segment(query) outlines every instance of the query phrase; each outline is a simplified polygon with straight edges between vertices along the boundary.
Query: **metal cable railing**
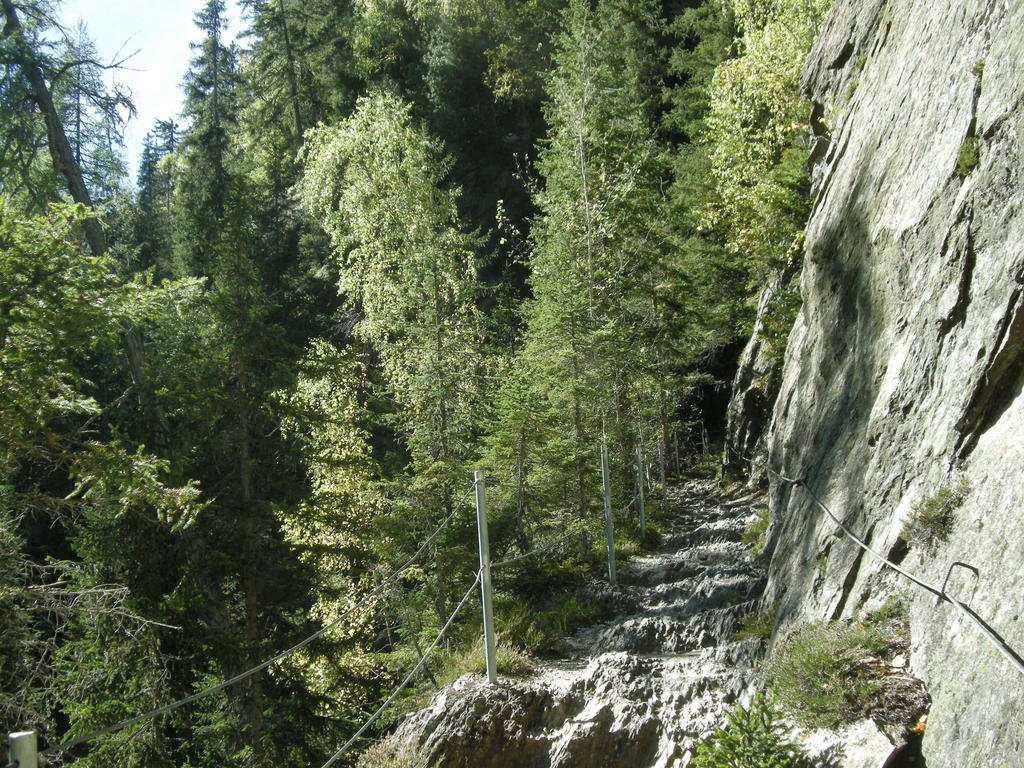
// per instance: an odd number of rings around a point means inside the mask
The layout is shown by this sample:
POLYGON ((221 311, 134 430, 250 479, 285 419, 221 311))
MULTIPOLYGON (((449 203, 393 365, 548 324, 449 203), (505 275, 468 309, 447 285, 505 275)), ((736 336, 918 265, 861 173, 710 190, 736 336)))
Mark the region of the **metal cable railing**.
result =
POLYGON ((144 713, 39 751, 40 756, 52 755, 66 751, 82 744, 167 713, 232 686, 247 679, 307 646, 333 629, 383 592, 424 553, 427 548, 454 518, 470 495, 471 491, 467 491, 449 515, 424 541, 416 552, 401 565, 396 568, 383 581, 337 618, 304 639, 261 663, 239 674, 196 693, 144 713))
POLYGON ((430 655, 440 642, 454 621, 458 614, 465 605, 481 580, 482 571, 478 570, 474 580, 434 640, 424 653, 418 662, 402 682, 388 698, 364 723, 360 728, 321 768, 329 768, 361 737, 417 675, 423 667, 430 655))
POLYGON ((794 478, 788 477, 766 465, 767 471, 786 484, 802 489, 807 492, 814 504, 823 511, 837 524, 847 537, 859 547, 916 585, 935 595, 939 600, 947 602, 979 629, 987 640, 1020 672, 1024 675, 1024 659, 983 619, 968 606, 947 594, 944 586, 939 587, 917 576, 889 559, 874 549, 849 529, 841 519, 828 508, 802 478, 794 478))

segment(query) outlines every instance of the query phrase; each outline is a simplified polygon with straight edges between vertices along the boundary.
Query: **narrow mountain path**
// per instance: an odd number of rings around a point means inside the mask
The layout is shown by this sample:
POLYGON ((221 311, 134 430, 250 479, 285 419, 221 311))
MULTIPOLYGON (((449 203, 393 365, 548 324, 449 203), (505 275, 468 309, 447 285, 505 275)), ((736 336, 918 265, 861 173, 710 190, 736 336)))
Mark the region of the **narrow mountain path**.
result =
POLYGON ((688 764, 693 743, 720 721, 720 714, 752 685, 760 646, 759 640, 734 641, 738 619, 756 608, 765 580, 739 539, 755 512, 750 502, 722 503, 715 500, 713 484, 697 482, 670 488, 666 502, 670 515, 659 551, 637 557, 622 566, 613 599, 619 612, 612 620, 585 628, 567 641, 569 658, 543 661, 535 675, 525 679, 503 679, 493 687, 478 676, 468 674, 437 694, 426 708, 410 715, 389 740, 412 760, 407 765, 455 768, 678 768, 688 764))

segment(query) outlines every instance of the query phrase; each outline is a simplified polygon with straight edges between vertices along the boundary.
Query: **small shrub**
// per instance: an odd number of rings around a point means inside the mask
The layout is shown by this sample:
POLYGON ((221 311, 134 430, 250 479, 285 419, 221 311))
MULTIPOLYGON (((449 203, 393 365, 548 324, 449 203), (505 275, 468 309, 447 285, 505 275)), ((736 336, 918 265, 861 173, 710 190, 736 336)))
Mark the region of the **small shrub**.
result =
POLYGON ((760 639, 767 640, 771 635, 776 622, 777 609, 774 608, 740 617, 739 626, 734 635, 734 640, 760 639))
POLYGON ((422 768, 426 764, 417 756, 415 748, 404 746, 396 746, 387 738, 368 748, 359 758, 356 764, 356 768, 422 768))
POLYGON ((559 651, 564 638, 576 630, 597 620, 602 612, 600 606, 593 601, 572 593, 561 593, 551 596, 541 607, 518 604, 497 607, 495 618, 497 635, 510 644, 532 654, 547 654, 559 651))
MULTIPOLYGON (((461 653, 450 657, 436 677, 440 686, 444 686, 469 673, 482 675, 486 674, 486 660, 482 637, 461 653)), ((499 641, 496 646, 497 674, 512 677, 526 677, 536 671, 536 665, 527 653, 511 644, 499 641)))
POLYGON ((945 541, 951 534, 955 520, 955 512, 961 506, 969 491, 969 485, 965 479, 961 478, 954 482, 941 488, 930 496, 922 499, 914 507, 910 518, 903 532, 903 538, 910 543, 918 545, 930 551, 940 542, 945 541))
POLYGON ((906 625, 908 621, 908 609, 903 598, 899 596, 893 596, 888 599, 880 608, 867 614, 865 618, 865 622, 878 626, 882 626, 897 623, 902 625, 906 625))
POLYGON ((641 548, 641 544, 637 539, 630 536, 617 536, 614 545, 616 559, 620 561, 630 559, 640 554, 641 548))
POLYGON ((538 619, 538 612, 529 606, 516 602, 509 601, 508 604, 497 604, 495 614, 496 631, 498 636, 530 653, 537 652, 546 648, 550 643, 549 633, 538 619))
POLYGON ((583 599, 577 596, 571 596, 560 601, 550 610, 543 615, 543 620, 548 627, 551 635, 558 638, 564 637, 579 628, 596 621, 601 614, 601 608, 596 602, 583 599))
POLYGON ((766 681, 779 704, 802 725, 810 728, 833 727, 852 722, 866 715, 881 696, 883 685, 877 666, 871 663, 871 659, 892 647, 892 640, 874 625, 833 622, 810 624, 796 631, 779 645, 766 667, 766 681))
POLYGON ((764 548, 767 542, 767 532, 769 525, 769 511, 767 506, 760 506, 755 509, 756 515, 754 520, 747 526, 742 535, 742 543, 751 549, 755 554, 761 552, 764 548))
POLYGON ((789 729, 781 722, 781 714, 764 695, 757 695, 748 707, 736 706, 728 716, 727 724, 697 745, 692 765, 696 768, 802 768, 808 764, 789 733, 789 729))
POLYGON ((956 171, 956 175, 962 178, 967 176, 978 164, 979 160, 979 151, 980 143, 977 137, 967 137, 961 145, 958 155, 956 171))
POLYGON ((660 526, 656 523, 648 520, 647 522, 643 539, 641 543, 643 548, 648 550, 655 549, 660 546, 663 540, 663 534, 660 526))

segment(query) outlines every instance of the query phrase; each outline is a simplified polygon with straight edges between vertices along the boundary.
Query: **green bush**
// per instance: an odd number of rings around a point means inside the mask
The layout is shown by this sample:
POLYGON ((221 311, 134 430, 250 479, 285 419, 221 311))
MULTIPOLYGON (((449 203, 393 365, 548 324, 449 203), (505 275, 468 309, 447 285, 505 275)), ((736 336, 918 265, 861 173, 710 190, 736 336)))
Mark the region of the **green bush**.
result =
POLYGON ((955 522, 955 512, 961 506, 969 491, 969 484, 965 479, 960 478, 954 482, 939 489, 933 494, 920 500, 913 508, 912 514, 903 531, 903 536, 909 543, 918 545, 927 550, 933 549, 937 543, 947 540, 951 533, 955 522))
POLYGON ((767 640, 771 635, 776 622, 777 610, 774 608, 763 611, 745 615, 740 619, 738 628, 734 635, 734 640, 743 640, 756 638, 767 640))
POLYGON ((767 542, 767 532, 770 520, 768 506, 759 506, 755 509, 756 515, 755 519, 746 527, 742 535, 742 543, 751 549, 755 554, 761 552, 764 548, 767 542))
POLYGON ((808 764, 790 735, 789 730, 781 721, 781 714, 765 695, 757 695, 746 708, 738 704, 728 716, 727 724, 696 746, 693 764, 694 768, 802 768, 808 764))
POLYGON ((799 629, 781 643, 766 666, 766 682, 780 706, 800 724, 809 728, 834 727, 855 721, 866 715, 881 698, 884 686, 879 668, 869 660, 895 646, 895 640, 875 624, 832 622, 810 624, 799 629))
POLYGON ((958 154, 957 165, 955 173, 960 177, 966 177, 978 164, 980 143, 977 137, 972 136, 965 139, 961 146, 958 154))

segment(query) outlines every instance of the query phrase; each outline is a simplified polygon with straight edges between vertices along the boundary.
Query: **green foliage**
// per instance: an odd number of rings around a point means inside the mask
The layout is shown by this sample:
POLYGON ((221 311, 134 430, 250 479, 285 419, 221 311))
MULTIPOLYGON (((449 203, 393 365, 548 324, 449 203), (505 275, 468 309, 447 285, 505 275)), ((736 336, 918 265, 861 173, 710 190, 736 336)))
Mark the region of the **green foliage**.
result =
POLYGON ((969 136, 963 141, 958 152, 955 174, 959 177, 964 178, 978 165, 979 160, 980 140, 974 136, 969 136))
POLYGON ((804 768, 810 764, 802 755, 788 728, 781 720, 781 714, 769 698, 762 694, 753 698, 748 706, 738 705, 729 713, 726 725, 698 744, 695 750, 693 768, 804 768))
POLYGON ((182 142, 175 174, 175 250, 179 272, 187 274, 207 274, 215 269, 216 249, 221 237, 223 218, 235 202, 238 159, 232 136, 237 124, 240 101, 240 82, 237 66, 237 48, 224 42, 227 21, 224 0, 208 0, 194 18, 197 26, 203 34, 202 41, 193 45, 197 52, 185 77, 185 98, 183 116, 192 122, 182 142))
POLYGON ((830 0, 759 0, 755 2, 734 2, 734 11, 741 34, 739 55, 717 68, 712 86, 711 108, 707 120, 708 138, 712 145, 710 160, 717 198, 703 211, 703 228, 718 235, 731 252, 745 254, 753 274, 760 280, 769 272, 797 263, 803 247, 803 228, 808 212, 806 171, 802 167, 807 152, 805 127, 809 113, 799 89, 803 63, 818 27, 831 4, 830 0))
POLYGON ((767 533, 770 521, 770 514, 767 505, 760 505, 755 508, 756 517, 747 525, 743 532, 741 542, 755 553, 760 553, 764 548, 767 542, 767 533))
POLYGON ((837 726, 854 721, 870 713, 880 700, 884 690, 881 670, 869 660, 892 648, 898 640, 876 624, 833 622, 806 625, 795 631, 778 645, 766 667, 766 682, 779 704, 802 725, 812 728, 837 726))
POLYGON ((645 108, 650 96, 644 82, 646 48, 656 16, 650 3, 629 7, 621 3, 603 1, 595 11, 587 2, 571 2, 563 15, 564 30, 555 40, 554 67, 548 79, 548 136, 538 166, 546 184, 534 197, 541 214, 532 231, 534 247, 530 262, 533 297, 524 310, 528 327, 509 382, 500 396, 509 406, 500 412, 496 434, 513 435, 520 452, 503 470, 518 488, 516 503, 519 514, 543 499, 547 520, 572 517, 591 526, 596 523, 596 456, 604 422, 613 455, 630 454, 636 441, 653 437, 664 398, 665 371, 652 351, 651 340, 661 326, 656 287, 664 273, 659 265, 662 243, 657 228, 661 163, 645 108))
POLYGON ((931 551, 940 543, 946 541, 952 532, 956 519, 956 511, 964 502, 970 490, 969 482, 963 477, 958 477, 948 484, 941 487, 932 494, 921 499, 913 506, 910 517, 904 527, 902 536, 909 542, 927 551, 931 551))
POLYGON ((48 1, 33 0, 13 6, 22 26, 22 35, 4 33, 0 38, 0 122, 4 127, 4 141, 0 147, 0 194, 33 214, 40 214, 67 188, 50 156, 47 128, 26 71, 30 66, 38 66, 49 86, 49 93, 68 140, 74 161, 78 164, 94 204, 108 203, 120 192, 124 177, 121 142, 122 128, 134 109, 120 85, 108 83, 95 47, 82 23, 70 29, 58 27, 48 1))
MULTIPOLYGON (((752 276, 793 261, 807 201, 794 74, 822 3, 693 3, 693 8, 622 0, 243 0, 251 27, 244 58, 227 41, 223 0, 206 1, 196 19, 201 35, 186 82, 186 128, 160 122, 146 142, 135 202, 118 201, 104 222, 112 256, 88 259, 78 245, 82 212, 64 209, 33 219, 61 189, 20 63, 36 60, 46 73, 93 192, 108 198, 117 189, 120 94, 103 90, 94 69, 63 60, 95 58, 84 35, 53 35, 43 3, 27 0, 26 40, 0 39, 1 192, 16 202, 4 210, 0 248, 0 552, 10 567, 0 579, 0 666, 34 681, 0 701, 21 715, 11 729, 65 713, 75 734, 195 691, 279 650, 336 617, 416 548, 465 491, 470 467, 488 472, 494 550, 509 558, 565 536, 547 555, 508 566, 497 598, 504 671, 529 668, 525 653, 556 653, 564 636, 602 613, 573 589, 602 567, 598 438, 607 436, 616 510, 632 497, 636 448, 650 460, 672 438, 681 404, 708 379, 704 366, 748 330, 752 276), (138 341, 131 368, 122 359, 125 341, 138 341), (46 40, 76 40, 63 54, 46 40), (491 233, 500 199, 502 231, 491 233)), ((322 763, 420 656, 475 569, 472 526, 461 513, 380 605, 353 618, 265 674, 142 729, 111 737, 77 759, 84 765, 301 765, 322 763)), ((441 677, 482 666, 473 621, 455 623, 441 677)), ((799 299, 780 291, 768 330, 780 349, 799 299)), ((631 512, 616 541, 621 556, 653 541, 637 542, 631 512)))
POLYGON ((773 608, 743 616, 739 622, 739 626, 734 635, 735 640, 759 639, 766 640, 770 638, 776 623, 777 609, 773 608))
POLYGON ((84 254, 77 238, 77 226, 89 213, 80 207, 53 206, 44 218, 21 217, 0 206, 0 369, 3 382, 0 423, 3 446, 0 456, 0 530, 11 577, 3 582, 8 607, 3 619, 34 627, 29 631, 0 628, 34 671, 23 677, 21 690, 3 711, 44 728, 50 726, 44 709, 59 705, 76 728, 86 728, 114 708, 149 702, 141 690, 161 695, 162 659, 151 628, 127 589, 111 586, 112 580, 139 580, 145 569, 127 545, 135 531, 144 530, 147 543, 190 528, 203 508, 194 485, 168 486, 168 464, 126 441, 99 438, 93 424, 101 424, 105 410, 93 395, 94 386, 82 373, 87 362, 115 345, 127 321, 140 321, 177 304, 177 293, 188 290, 187 283, 158 288, 136 284, 121 285, 114 275, 112 259, 84 254), (64 553, 70 548, 77 562, 52 559, 44 566, 33 563, 16 551, 22 547, 16 532, 25 519, 62 529, 64 553), (98 704, 96 692, 103 689, 105 702, 98 704))
POLYGON ((330 234, 341 267, 339 287, 348 304, 362 313, 356 331, 379 355, 388 387, 406 415, 404 437, 422 470, 450 463, 449 472, 468 456, 479 419, 481 350, 481 321, 474 303, 477 291, 472 239, 461 231, 457 208, 458 193, 440 188, 447 164, 437 143, 418 130, 410 115, 410 107, 389 95, 381 93, 361 99, 354 115, 337 128, 315 128, 307 138, 306 173, 299 188, 307 207, 319 217, 330 234))

